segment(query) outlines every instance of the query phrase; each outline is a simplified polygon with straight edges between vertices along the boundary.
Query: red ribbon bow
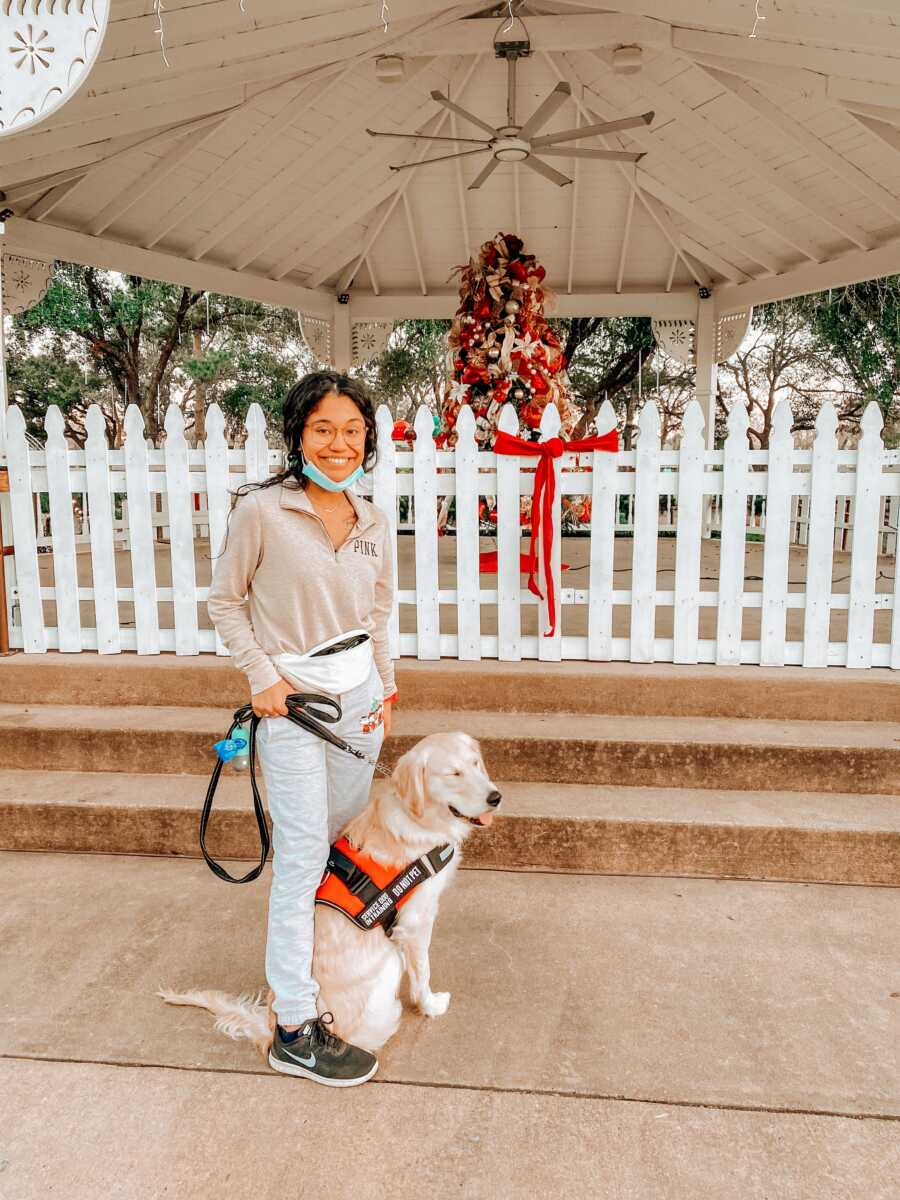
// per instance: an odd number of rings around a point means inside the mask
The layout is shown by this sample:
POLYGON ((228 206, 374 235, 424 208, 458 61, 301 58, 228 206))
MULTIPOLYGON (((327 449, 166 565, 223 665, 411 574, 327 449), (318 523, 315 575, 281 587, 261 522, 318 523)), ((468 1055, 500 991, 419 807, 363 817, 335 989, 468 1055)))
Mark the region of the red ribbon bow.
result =
POLYGON ((544 599, 536 580, 537 559, 535 548, 542 526, 546 528, 546 536, 541 539, 541 545, 547 591, 548 614, 550 627, 544 636, 554 636, 556 628, 556 603, 554 581, 551 567, 553 532, 552 509, 555 497, 555 473, 551 460, 560 457, 567 451, 578 452, 597 451, 618 452, 618 435, 615 429, 601 436, 567 442, 557 437, 544 442, 531 442, 501 431, 497 432, 493 448, 495 453, 539 458, 535 474, 532 508, 532 527, 529 557, 531 566, 528 579, 528 589, 537 597, 544 599))

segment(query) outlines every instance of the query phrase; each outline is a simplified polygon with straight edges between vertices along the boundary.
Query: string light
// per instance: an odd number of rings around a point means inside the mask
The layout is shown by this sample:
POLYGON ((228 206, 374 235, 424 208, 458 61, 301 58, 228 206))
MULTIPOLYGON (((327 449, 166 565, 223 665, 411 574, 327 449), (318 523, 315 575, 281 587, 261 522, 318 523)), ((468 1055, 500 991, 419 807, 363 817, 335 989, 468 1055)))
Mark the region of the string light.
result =
POLYGON ((166 53, 164 25, 163 18, 163 7, 162 0, 154 0, 154 6, 158 24, 154 32, 159 35, 161 53, 166 69, 170 66, 166 53))
POLYGON ((380 18, 384 27, 384 33, 388 32, 391 15, 390 9, 387 0, 382 0, 380 18))
POLYGON ((760 8, 761 0, 755 0, 755 16, 753 28, 749 36, 751 38, 757 38, 757 30, 759 23, 765 20, 765 16, 761 13, 760 8))
POLYGON ((507 0, 507 4, 509 15, 509 19, 508 23, 501 31, 502 35, 508 33, 513 27, 514 23, 513 0, 507 0))

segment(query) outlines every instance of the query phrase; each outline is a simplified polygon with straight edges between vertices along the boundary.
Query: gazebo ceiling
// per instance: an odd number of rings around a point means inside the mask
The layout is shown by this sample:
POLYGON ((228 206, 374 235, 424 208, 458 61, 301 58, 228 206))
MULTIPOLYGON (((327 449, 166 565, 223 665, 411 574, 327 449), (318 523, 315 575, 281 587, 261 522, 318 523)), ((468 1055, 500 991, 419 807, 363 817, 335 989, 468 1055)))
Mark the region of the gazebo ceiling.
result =
POLYGON ((372 140, 366 128, 478 138, 484 133, 431 98, 435 89, 498 127, 506 123, 506 64, 492 55, 499 10, 438 0, 390 0, 390 26, 385 34, 375 0, 245 0, 245 14, 236 0, 170 0, 164 7, 166 69, 150 0, 116 0, 99 62, 75 99, 30 131, 0 138, 0 171, 10 248, 160 277, 326 314, 336 292, 350 291, 359 316, 449 315, 456 304, 452 269, 498 230, 518 232, 546 267, 561 313, 642 312, 691 316, 699 284, 713 289, 718 312, 900 270, 900 11, 895 0, 778 0, 760 0, 758 36, 751 38, 757 5, 751 0, 617 0, 600 6, 581 0, 538 0, 520 8, 533 48, 517 65, 520 124, 561 80, 572 88, 541 134, 654 110, 652 125, 592 139, 585 145, 643 153, 637 164, 554 156, 551 164, 574 181, 563 188, 512 162, 502 163, 476 192, 467 188, 484 164, 478 155, 394 172, 390 165, 436 156, 440 142, 372 140), (393 84, 376 78, 376 57, 402 55, 404 76, 393 84), (628 75, 616 70, 617 47, 641 46, 641 69, 628 75))

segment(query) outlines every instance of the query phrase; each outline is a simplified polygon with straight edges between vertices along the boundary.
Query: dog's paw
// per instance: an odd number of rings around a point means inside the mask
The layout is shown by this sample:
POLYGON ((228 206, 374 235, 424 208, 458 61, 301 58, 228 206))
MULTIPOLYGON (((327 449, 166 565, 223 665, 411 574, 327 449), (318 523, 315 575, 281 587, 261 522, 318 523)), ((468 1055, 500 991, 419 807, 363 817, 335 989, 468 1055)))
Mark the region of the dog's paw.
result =
POLYGON ((447 992, 442 992, 436 993, 430 992, 419 1001, 419 1009, 425 1015, 431 1017, 436 1017, 445 1015, 448 1010, 451 998, 451 993, 447 992))

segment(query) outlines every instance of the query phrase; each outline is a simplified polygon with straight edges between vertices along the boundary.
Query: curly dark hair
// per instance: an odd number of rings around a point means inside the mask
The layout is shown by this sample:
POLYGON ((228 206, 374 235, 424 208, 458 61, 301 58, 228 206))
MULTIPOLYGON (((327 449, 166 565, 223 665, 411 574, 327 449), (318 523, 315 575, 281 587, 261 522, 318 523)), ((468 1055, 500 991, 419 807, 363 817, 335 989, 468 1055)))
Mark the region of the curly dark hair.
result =
MULTIPOLYGON (((262 481, 245 483, 232 492, 231 508, 232 512, 239 498, 251 491, 264 489, 291 481, 288 486, 297 489, 305 489, 308 480, 302 473, 304 458, 301 445, 303 432, 308 421, 322 400, 329 395, 346 395, 355 404, 363 418, 366 430, 362 466, 366 472, 375 464, 377 438, 374 405, 365 386, 359 381, 336 371, 316 371, 307 374, 297 381, 286 395, 283 406, 283 433, 286 456, 286 468, 262 481)), ((227 544, 230 519, 230 512, 225 537, 220 555, 210 555, 211 558, 219 557, 227 544)))

